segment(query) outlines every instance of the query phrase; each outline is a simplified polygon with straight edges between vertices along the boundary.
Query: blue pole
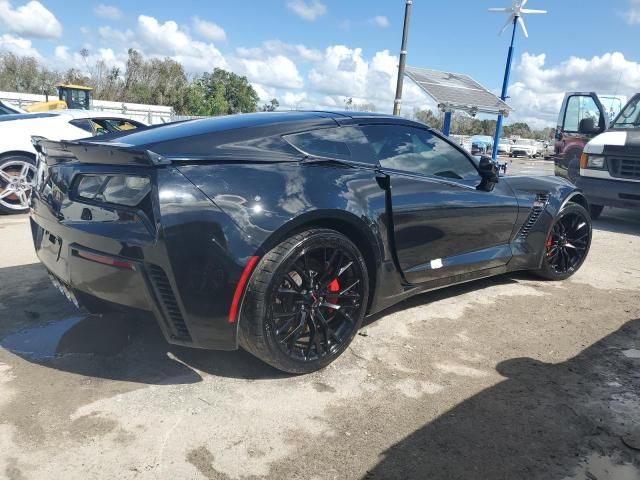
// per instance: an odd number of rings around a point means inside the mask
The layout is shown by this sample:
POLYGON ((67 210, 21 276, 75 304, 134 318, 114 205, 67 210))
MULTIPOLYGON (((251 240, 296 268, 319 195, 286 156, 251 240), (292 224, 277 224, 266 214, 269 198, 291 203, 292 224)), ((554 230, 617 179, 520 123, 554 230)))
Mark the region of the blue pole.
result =
POLYGON ((442 132, 444 135, 448 137, 450 133, 451 124, 452 116, 452 112, 450 111, 446 111, 444 115, 443 125, 442 132))
MULTIPOLYGON (((514 42, 518 18, 516 15, 513 22, 513 28, 511 41, 508 53, 507 61, 503 83, 501 98, 504 102, 507 99, 509 82, 511 70, 514 47, 514 42)), ((497 159, 498 146, 501 134, 503 121, 503 115, 499 113, 497 121, 496 130, 492 154, 493 161, 497 159)))

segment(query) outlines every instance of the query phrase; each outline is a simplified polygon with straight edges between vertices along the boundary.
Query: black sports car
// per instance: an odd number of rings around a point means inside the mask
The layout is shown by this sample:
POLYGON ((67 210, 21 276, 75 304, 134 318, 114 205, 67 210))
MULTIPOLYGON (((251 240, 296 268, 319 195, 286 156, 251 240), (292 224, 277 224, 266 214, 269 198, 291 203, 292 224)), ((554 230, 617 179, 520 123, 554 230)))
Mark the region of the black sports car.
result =
POLYGON ((580 268, 589 250, 592 229, 585 198, 572 184, 556 177, 498 177, 495 165, 485 156, 479 161, 422 123, 385 115, 326 112, 275 112, 188 121, 131 133, 74 142, 35 141, 39 152, 38 185, 32 198, 31 225, 36 251, 58 287, 72 300, 95 312, 124 307, 153 313, 169 343, 209 349, 236 349, 239 345, 275 367, 290 372, 309 372, 326 366, 346 349, 364 318, 423 291, 517 270, 531 270, 548 279, 566 279, 580 268))

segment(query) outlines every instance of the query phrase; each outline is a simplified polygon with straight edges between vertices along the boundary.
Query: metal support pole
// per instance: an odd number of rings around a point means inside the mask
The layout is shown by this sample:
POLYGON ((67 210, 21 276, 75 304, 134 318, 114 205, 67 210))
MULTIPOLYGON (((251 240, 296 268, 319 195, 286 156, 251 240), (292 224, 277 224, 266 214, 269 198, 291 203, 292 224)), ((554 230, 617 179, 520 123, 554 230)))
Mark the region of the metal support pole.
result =
MULTIPOLYGON (((508 89, 513 56, 515 35, 517 26, 518 16, 515 16, 513 22, 513 28, 511 41, 508 53, 507 61, 503 83, 501 98, 505 102, 508 95, 508 89)), ((500 113, 497 120, 496 131, 494 139, 492 154, 493 161, 497 159, 498 147, 502 129, 503 119, 503 114, 500 113)))
POLYGON ((443 126, 442 131, 443 135, 447 136, 447 138, 450 134, 452 116, 452 112, 450 110, 446 110, 444 114, 443 126))
POLYGON ((407 46, 408 35, 410 15, 412 0, 406 0, 403 29, 402 42, 399 60, 398 76, 397 81, 396 94, 394 102, 393 115, 400 115, 403 86, 403 82, 406 62, 407 46))

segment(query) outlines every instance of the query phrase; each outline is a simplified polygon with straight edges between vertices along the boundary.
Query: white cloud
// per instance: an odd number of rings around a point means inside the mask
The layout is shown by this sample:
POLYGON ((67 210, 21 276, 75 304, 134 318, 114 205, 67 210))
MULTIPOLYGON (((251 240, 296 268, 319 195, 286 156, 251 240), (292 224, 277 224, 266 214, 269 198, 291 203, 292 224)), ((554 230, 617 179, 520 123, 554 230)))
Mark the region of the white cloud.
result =
POLYGON ((366 80, 368 69, 368 63, 362 58, 362 48, 351 49, 343 45, 335 45, 326 48, 324 58, 313 67, 309 73, 309 79, 313 87, 323 93, 338 94, 346 96, 364 96, 366 88, 366 80))
POLYGON ((594 91, 600 94, 618 94, 630 96, 636 92, 640 81, 640 64, 626 59, 621 52, 612 52, 588 59, 573 57, 555 66, 546 66, 546 54, 535 55, 524 53, 515 71, 516 79, 509 91, 510 98, 507 102, 516 109, 509 121, 525 121, 536 127, 555 125, 564 93, 568 91, 594 91))
POLYGON ((40 59, 42 57, 37 50, 32 46, 32 42, 30 40, 9 34, 4 34, 0 36, 0 52, 9 52, 21 56, 28 56, 40 59))
POLYGON ((199 17, 193 17, 193 26, 195 31, 201 36, 209 40, 214 41, 227 41, 226 33, 224 29, 218 25, 212 22, 200 19, 199 17))
POLYGON ((234 69, 239 74, 246 75, 249 80, 268 86, 280 88, 301 88, 304 84, 303 80, 294 62, 284 55, 276 55, 262 59, 251 59, 243 58, 232 60, 234 69))
MULTIPOLYGON (((370 60, 363 57, 362 49, 358 48, 353 49, 343 45, 334 45, 326 48, 322 60, 315 63, 309 73, 310 91, 308 99, 328 108, 344 108, 344 98, 353 98, 353 102, 358 104, 373 103, 378 111, 391 112, 395 95, 395 86, 397 75, 398 58, 390 54, 388 50, 379 51, 370 60)), ((432 106, 432 102, 416 85, 406 80, 403 97, 403 110, 406 114, 414 108, 421 108, 432 106)))
POLYGON ((123 16, 122 12, 117 6, 103 4, 99 4, 94 8, 94 12, 97 16, 105 18, 112 20, 120 20, 123 16))
POLYGON ((250 48, 240 47, 236 48, 236 53, 240 58, 261 59, 266 56, 279 55, 285 55, 300 61, 311 62, 318 61, 323 58, 323 53, 318 50, 309 48, 301 44, 290 44, 277 40, 270 40, 263 42, 262 47, 256 47, 250 48))
POLYGON ((327 6, 318 0, 310 0, 308 3, 304 0, 291 0, 287 2, 287 8, 306 21, 314 21, 321 16, 325 15, 327 11, 327 6))
POLYGON ((46 8, 38 1, 33 0, 15 9, 9 0, 0 0, 0 25, 2 25, 10 32, 27 37, 50 38, 59 38, 62 34, 62 26, 53 13, 46 8))
POLYGON ((640 0, 629 0, 629 5, 628 9, 624 14, 628 23, 631 25, 636 25, 640 24, 640 0))
POLYGON ((390 23, 387 17, 385 16, 378 15, 371 18, 368 21, 369 24, 383 28, 385 28, 389 27, 390 23))
POLYGON ((224 68, 228 65, 221 52, 212 44, 193 40, 188 33, 180 29, 175 21, 168 21, 161 23, 153 17, 141 15, 138 18, 137 37, 143 53, 153 56, 168 56, 183 64, 186 70, 194 72, 210 71, 217 67, 224 68))
POLYGON ((267 102, 276 97, 277 97, 277 91, 275 88, 266 86, 256 82, 251 82, 252 86, 258 95, 261 102, 267 102))
POLYGON ((142 43, 146 46, 149 53, 167 54, 188 53, 192 41, 187 33, 179 29, 178 24, 174 21, 168 21, 161 23, 154 17, 143 15, 138 16, 138 34, 142 43))
POLYGON ((116 53, 112 48, 99 48, 94 51, 89 49, 89 54, 85 61, 79 51, 71 51, 69 47, 64 45, 57 45, 54 50, 54 55, 53 59, 58 68, 63 67, 64 69, 71 68, 76 68, 86 75, 90 75, 93 69, 98 62, 103 62, 108 67, 118 67, 122 72, 126 67, 127 54, 124 50, 116 53))
POLYGON ((136 47, 137 45, 134 32, 130 30, 123 31, 115 29, 109 26, 103 26, 98 28, 98 35, 100 38, 108 43, 115 43, 121 44, 127 48, 136 47))

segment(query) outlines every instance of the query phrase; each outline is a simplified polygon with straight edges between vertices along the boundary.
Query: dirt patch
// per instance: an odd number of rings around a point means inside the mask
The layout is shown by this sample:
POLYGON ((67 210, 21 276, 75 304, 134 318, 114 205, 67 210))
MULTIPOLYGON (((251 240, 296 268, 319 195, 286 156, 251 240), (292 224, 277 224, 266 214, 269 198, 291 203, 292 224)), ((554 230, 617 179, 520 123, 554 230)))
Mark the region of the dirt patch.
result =
POLYGON ((216 470, 213 466, 214 459, 213 455, 204 445, 190 451, 187 455, 186 459, 191 464, 208 480, 227 480, 229 477, 216 470))

